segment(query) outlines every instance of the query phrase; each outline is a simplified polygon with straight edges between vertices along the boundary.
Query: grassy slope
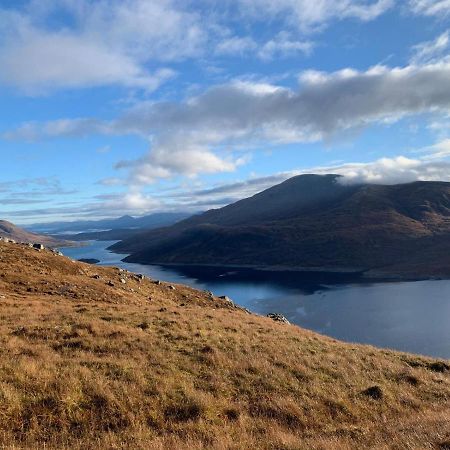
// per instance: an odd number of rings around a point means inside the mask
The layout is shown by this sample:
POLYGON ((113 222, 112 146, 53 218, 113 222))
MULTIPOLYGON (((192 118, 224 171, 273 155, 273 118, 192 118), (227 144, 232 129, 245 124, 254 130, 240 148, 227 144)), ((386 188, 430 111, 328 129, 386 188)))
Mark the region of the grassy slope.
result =
POLYGON ((339 342, 296 327, 247 313, 205 293, 181 286, 159 285, 149 280, 140 281, 131 274, 69 261, 65 258, 11 244, 0 244, 0 447, 39 448, 91 448, 252 449, 431 448, 450 448, 450 374, 447 363, 421 357, 339 342), (382 398, 373 398, 362 393, 371 386, 381 387, 382 398))
POLYGON ((51 237, 52 236, 41 235, 29 232, 7 221, 0 220, 0 237, 14 240, 18 242, 29 243, 39 243, 51 247, 66 246, 70 246, 75 244, 69 240, 63 240, 51 237))

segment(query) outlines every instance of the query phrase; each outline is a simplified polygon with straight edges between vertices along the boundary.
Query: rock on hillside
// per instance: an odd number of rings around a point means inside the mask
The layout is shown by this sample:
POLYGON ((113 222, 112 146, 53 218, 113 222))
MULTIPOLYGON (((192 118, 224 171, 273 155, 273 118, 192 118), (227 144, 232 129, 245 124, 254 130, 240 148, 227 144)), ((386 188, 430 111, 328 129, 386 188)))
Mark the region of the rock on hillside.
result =
POLYGON ((197 449, 273 449, 410 448, 448 448, 450 441, 450 362, 340 342, 273 319, 250 314, 226 299, 180 285, 173 286, 113 267, 100 267, 74 261, 46 250, 37 251, 27 246, 0 242, 0 448, 92 449, 114 448, 197 449))

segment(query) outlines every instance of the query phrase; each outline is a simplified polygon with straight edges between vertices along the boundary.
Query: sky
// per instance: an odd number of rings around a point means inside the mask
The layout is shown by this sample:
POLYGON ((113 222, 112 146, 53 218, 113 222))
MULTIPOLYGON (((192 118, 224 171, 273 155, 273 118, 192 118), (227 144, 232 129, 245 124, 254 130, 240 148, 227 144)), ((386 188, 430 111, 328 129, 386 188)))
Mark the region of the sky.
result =
POLYGON ((137 215, 163 211, 199 211, 218 207, 253 194, 299 173, 340 173, 344 182, 401 183, 422 180, 450 181, 450 0, 31 0, 0 0, 0 218, 20 224, 137 215))

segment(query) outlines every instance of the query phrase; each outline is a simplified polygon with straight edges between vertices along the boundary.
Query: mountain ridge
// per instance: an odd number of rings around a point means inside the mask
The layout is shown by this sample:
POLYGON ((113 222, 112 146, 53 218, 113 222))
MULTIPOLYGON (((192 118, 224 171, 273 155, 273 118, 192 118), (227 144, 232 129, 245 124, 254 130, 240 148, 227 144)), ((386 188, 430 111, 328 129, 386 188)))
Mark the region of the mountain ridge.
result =
POLYGON ((300 175, 253 196, 217 210, 212 210, 169 227, 138 234, 111 247, 113 251, 128 254, 126 261, 139 263, 249 266, 274 269, 317 270, 352 270, 364 272, 368 277, 381 276, 413 279, 450 276, 450 188, 450 182, 416 182, 396 185, 346 184, 336 175, 300 175))
POLYGON ((180 212, 165 212, 161 213, 155 213, 137 217, 126 215, 116 218, 96 220, 86 220, 63 222, 58 222, 33 224, 26 227, 32 231, 51 233, 59 233, 90 232, 90 230, 119 230, 123 231, 127 229, 162 226, 171 224, 190 216, 190 213, 180 212))

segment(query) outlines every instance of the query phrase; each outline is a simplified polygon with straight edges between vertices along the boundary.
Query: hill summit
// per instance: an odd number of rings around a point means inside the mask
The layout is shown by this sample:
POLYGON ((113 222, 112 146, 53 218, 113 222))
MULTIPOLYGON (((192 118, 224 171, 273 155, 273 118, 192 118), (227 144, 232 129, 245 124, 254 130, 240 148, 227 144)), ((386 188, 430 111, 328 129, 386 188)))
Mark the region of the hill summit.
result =
POLYGON ((360 345, 342 343, 286 323, 276 314, 266 318, 249 313, 227 299, 180 285, 172 285, 112 267, 99 267, 76 262, 47 250, 38 251, 25 245, 0 242, 0 408, 0 448, 93 449, 263 449, 310 449, 375 448, 446 449, 450 444, 450 367, 448 362, 360 345))
POLYGON ((111 247, 114 251, 131 254, 124 260, 138 263, 245 266, 275 269, 360 272, 368 277, 421 278, 450 276, 450 182, 418 182, 394 185, 345 184, 343 177, 332 175, 300 175, 246 199, 216 210, 211 210, 171 226, 138 234, 111 247))

